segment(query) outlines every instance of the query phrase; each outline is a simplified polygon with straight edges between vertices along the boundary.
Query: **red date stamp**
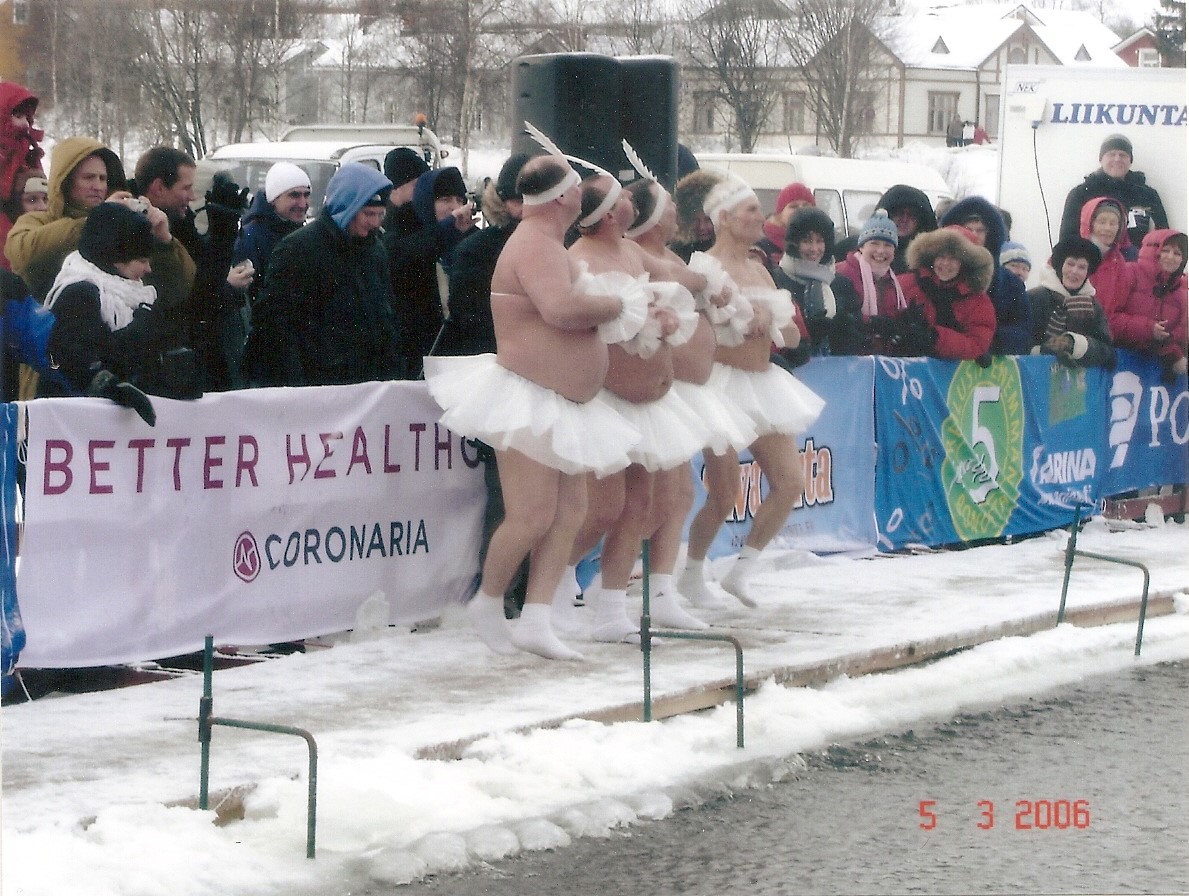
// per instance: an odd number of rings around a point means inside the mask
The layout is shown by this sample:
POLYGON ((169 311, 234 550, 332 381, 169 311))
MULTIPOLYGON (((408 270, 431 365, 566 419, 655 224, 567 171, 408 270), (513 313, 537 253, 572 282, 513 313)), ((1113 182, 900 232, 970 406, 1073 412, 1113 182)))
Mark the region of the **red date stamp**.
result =
MULTIPOLYGON (((1089 800, 1045 799, 1019 799, 1014 802, 1014 830, 1085 830, 1091 827, 1091 809, 1089 800)), ((931 831, 938 827, 942 814, 938 800, 919 800, 918 813, 921 820, 918 825, 922 830, 931 831)), ((975 825, 979 830, 991 830, 999 823, 996 804, 991 800, 981 800, 976 804, 977 814, 975 825)))

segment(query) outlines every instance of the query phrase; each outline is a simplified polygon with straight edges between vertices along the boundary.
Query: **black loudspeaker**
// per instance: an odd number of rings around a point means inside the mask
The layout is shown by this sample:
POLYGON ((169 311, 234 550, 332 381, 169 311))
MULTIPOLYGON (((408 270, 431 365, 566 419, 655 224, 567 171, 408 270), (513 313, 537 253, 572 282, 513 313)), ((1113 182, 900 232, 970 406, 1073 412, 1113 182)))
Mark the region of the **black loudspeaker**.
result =
MULTIPOLYGON (((628 141, 663 186, 672 191, 677 178, 677 140, 680 67, 675 59, 659 56, 618 57, 620 68, 620 110, 621 136, 628 141)), ((632 169, 625 156, 623 164, 632 169)))
POLYGON ((620 105, 621 64, 613 57, 587 53, 562 53, 519 57, 512 63, 513 117, 511 122, 512 152, 539 153, 541 147, 523 130, 526 119, 549 136, 564 152, 589 161, 613 173, 619 173, 624 161, 621 144, 620 105))

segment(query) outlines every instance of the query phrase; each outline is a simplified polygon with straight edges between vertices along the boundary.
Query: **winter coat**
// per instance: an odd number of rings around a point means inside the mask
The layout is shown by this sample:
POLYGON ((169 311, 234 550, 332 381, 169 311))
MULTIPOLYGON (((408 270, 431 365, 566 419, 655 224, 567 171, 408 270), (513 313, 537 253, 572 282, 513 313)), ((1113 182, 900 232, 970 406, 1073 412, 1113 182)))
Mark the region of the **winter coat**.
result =
POLYGON ((300 229, 303 225, 281 217, 267 199, 264 191, 259 189, 241 220, 240 227, 234 243, 230 260, 231 267, 249 259, 257 275, 250 292, 255 292, 263 281, 268 268, 273 249, 282 238, 300 229))
MULTIPOLYGON (((38 98, 26 88, 14 82, 4 81, 0 83, 0 248, 4 244, 20 209, 9 212, 9 206, 17 174, 23 169, 41 171, 44 151, 39 144, 45 133, 39 128, 32 127, 27 131, 19 132, 13 128, 12 120, 15 109, 19 106, 31 103, 35 111, 38 98)), ((0 268, 11 269, 7 258, 0 256, 0 268)))
POLYGON ((1072 297, 1061 282, 1060 274, 1047 264, 1040 275, 1040 285, 1029 291, 1033 315, 1033 354, 1040 354, 1048 337, 1050 317, 1064 311, 1067 300, 1076 297, 1089 306, 1082 311, 1067 312, 1062 331, 1074 336, 1074 365, 1086 367, 1091 366, 1114 367, 1115 358, 1107 317, 1102 307, 1094 297, 1095 289, 1088 279, 1072 297))
MULTIPOLYGON (((935 212, 926 194, 917 188, 902 184, 897 184, 889 188, 880 198, 875 207, 884 209, 891 215, 896 209, 911 208, 916 212, 919 221, 916 235, 937 229, 938 223, 935 212)), ((906 255, 910 239, 899 242, 891 267, 894 273, 901 274, 908 270, 906 255)), ((852 236, 838 242, 834 250, 834 257, 841 261, 857 248, 857 238, 852 236)))
POLYGON ((972 360, 989 353, 996 328, 995 309, 986 291, 993 277, 994 262, 989 251, 972 243, 955 230, 944 228, 917 236, 910 245, 907 259, 911 269, 899 278, 910 308, 920 306, 927 322, 937 329, 937 340, 930 354, 938 358, 954 360, 972 360), (962 265, 958 276, 947 284, 938 281, 931 268, 936 257, 944 253, 958 258, 962 265))
POLYGON ((10 271, 0 270, 0 340, 0 350, 3 356, 0 365, 0 401, 16 401, 17 369, 18 362, 27 364, 39 371, 48 368, 48 342, 54 323, 54 315, 33 298, 22 280, 10 271))
POLYGON ((969 196, 957 202, 946 211, 939 223, 941 227, 960 223, 975 214, 985 223, 987 230, 984 245, 991 255, 994 265, 992 280, 987 290, 995 310, 996 318, 996 329, 990 352, 997 355, 1025 354, 1031 349, 1031 316, 1025 285, 1019 277, 1002 267, 998 261, 1002 246, 1008 237, 1007 229, 999 210, 984 198, 977 196, 969 196))
POLYGON ((1157 357, 1166 369, 1186 355, 1186 346, 1189 341, 1189 314, 1185 257, 1179 270, 1170 275, 1163 272, 1158 265, 1161 247, 1179 231, 1168 229, 1151 231, 1143 240, 1135 266, 1135 280, 1132 290, 1123 302, 1116 305, 1109 317, 1111 331, 1116 345, 1157 357), (1164 342, 1157 342, 1152 338, 1153 323, 1163 321, 1172 338, 1164 342))
POLYGON ((834 224, 826 213, 817 209, 798 210, 787 231, 784 248, 788 248, 771 273, 776 286, 790 292, 801 314, 807 336, 793 353, 800 351, 807 358, 812 355, 854 355, 863 354, 862 303, 850 280, 840 275, 830 263, 834 246, 834 224), (826 247, 822 265, 814 265, 800 258, 796 246, 809 230, 824 234, 826 247))
POLYGON ((443 356, 472 355, 497 351, 491 308, 491 283, 498 257, 515 228, 516 221, 509 221, 505 226, 489 226, 468 235, 456 248, 449 278, 449 299, 450 317, 446 324, 436 354, 443 356))
POLYGON ((408 370, 416 377, 422 368, 424 356, 428 355, 441 330, 444 318, 437 266, 440 261, 445 273, 449 273, 453 250, 466 235, 455 227, 452 218, 439 222, 435 218, 433 188, 444 169, 434 169, 418 177, 411 203, 389 212, 385 224, 384 243, 388 250, 393 292, 398 313, 407 324, 400 343, 408 370))
POLYGON ((1122 179, 1112 177, 1100 168, 1085 177, 1083 183, 1074 187, 1068 194, 1061 220, 1060 239, 1079 235, 1082 209, 1089 200, 1098 197, 1111 197, 1120 201, 1127 212, 1129 223, 1127 228, 1131 245, 1140 245, 1145 234, 1151 229, 1166 229, 1169 225, 1167 215, 1158 192, 1146 183, 1146 176, 1141 172, 1130 169, 1122 179))
MULTIPOLYGON (((895 318, 903 312, 907 304, 906 298, 903 307, 896 289, 897 276, 893 268, 882 277, 874 281, 876 293, 877 313, 879 317, 895 318)), ((866 323, 871 317, 862 312, 863 300, 863 281, 858 252, 851 252, 844 260, 836 265, 836 273, 847 281, 859 304, 861 322, 866 323)), ((863 340, 862 349, 855 354, 895 354, 896 352, 877 336, 868 333, 863 340)))
MULTIPOLYGON (((1095 297, 1110 319, 1114 309, 1120 302, 1124 302, 1134 286, 1134 271, 1124 254, 1131 246, 1126 228, 1120 228, 1114 243, 1103 252, 1098 267, 1088 278, 1095 288, 1095 297)), ((1092 242, 1093 219, 1099 207, 1105 203, 1113 204, 1118 208, 1119 202, 1108 197, 1098 197, 1088 201, 1083 207, 1079 223, 1079 235, 1092 242)))
POLYGON ((342 384, 404 378, 405 370, 399 351, 399 327, 393 304, 387 254, 375 233, 362 240, 348 236, 324 209, 317 219, 280 240, 271 253, 267 273, 253 308, 253 327, 244 356, 244 375, 251 384, 265 386, 342 384))
POLYGON ((4 248, 14 272, 23 278, 36 298, 44 300, 66 256, 75 250, 89 210, 69 203, 64 188, 67 177, 87 157, 94 154, 102 158, 108 170, 108 193, 125 188, 126 182, 121 163, 117 155, 98 141, 84 137, 71 137, 58 142, 52 150, 48 194, 48 209, 43 212, 33 212, 22 215, 13 225, 4 248))

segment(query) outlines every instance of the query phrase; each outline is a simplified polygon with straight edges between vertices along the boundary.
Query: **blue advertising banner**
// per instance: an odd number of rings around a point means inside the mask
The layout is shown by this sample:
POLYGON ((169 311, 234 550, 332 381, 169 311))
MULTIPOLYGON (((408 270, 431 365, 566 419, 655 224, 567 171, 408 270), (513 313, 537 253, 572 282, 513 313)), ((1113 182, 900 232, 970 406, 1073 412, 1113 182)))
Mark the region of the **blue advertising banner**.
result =
POLYGON ((1102 494, 1109 495, 1171 483, 1185 483, 1189 477, 1189 392, 1185 375, 1172 382, 1162 381, 1160 366, 1154 359, 1119 350, 1117 368, 1110 377, 1106 423, 1108 427, 1109 463, 1104 471, 1106 479, 1102 494))
MULTIPOLYGON (((875 436, 872 405, 875 359, 871 357, 817 357, 797 369, 795 375, 827 402, 822 415, 807 432, 798 436, 804 468, 805 484, 802 497, 774 542, 781 546, 826 553, 869 548, 875 544, 874 497, 875 436)), ((712 545, 709 557, 737 553, 749 533, 752 519, 768 486, 757 465, 746 451, 740 456, 740 490, 732 514, 712 545)), ((696 495, 695 512, 706 496, 701 484, 702 462, 698 456, 692 461, 696 495)))
POLYGON ((1185 481, 1187 403, 1184 377, 1175 386, 1160 382, 1158 365, 1121 351, 1117 370, 1069 368, 1046 356, 996 357, 991 367, 923 359, 877 358, 875 384, 876 430, 878 449, 875 504, 880 547, 891 551, 915 544, 932 546, 1043 531, 1068 524, 1077 505, 1095 505, 1102 497, 1155 484, 1185 481))

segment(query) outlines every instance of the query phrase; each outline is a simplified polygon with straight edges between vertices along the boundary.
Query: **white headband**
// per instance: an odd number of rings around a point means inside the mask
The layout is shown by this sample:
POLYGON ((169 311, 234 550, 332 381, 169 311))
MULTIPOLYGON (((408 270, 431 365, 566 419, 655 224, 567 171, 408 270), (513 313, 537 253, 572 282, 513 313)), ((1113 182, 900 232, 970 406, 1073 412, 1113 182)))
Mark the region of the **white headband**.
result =
POLYGON ((728 180, 726 184, 732 187, 729 191, 724 189, 716 198, 713 189, 704 201, 703 210, 714 224, 719 211, 729 211, 744 201, 756 196, 753 189, 746 183, 732 175, 732 179, 736 182, 732 186, 728 180))
POLYGON ((570 167, 566 175, 557 185, 537 194, 524 193, 522 197, 522 204, 526 206, 533 206, 546 204, 560 197, 572 187, 581 181, 577 173, 570 167))
POLYGON ((669 201, 669 194, 661 187, 654 209, 650 215, 645 221, 638 225, 625 231, 625 235, 629 238, 634 238, 647 232, 656 226, 660 219, 669 201))
POLYGON ((622 186, 618 180, 608 174, 612 179, 612 186, 599 206, 590 213, 578 220, 579 226, 588 227, 596 223, 614 207, 622 192, 622 186))

